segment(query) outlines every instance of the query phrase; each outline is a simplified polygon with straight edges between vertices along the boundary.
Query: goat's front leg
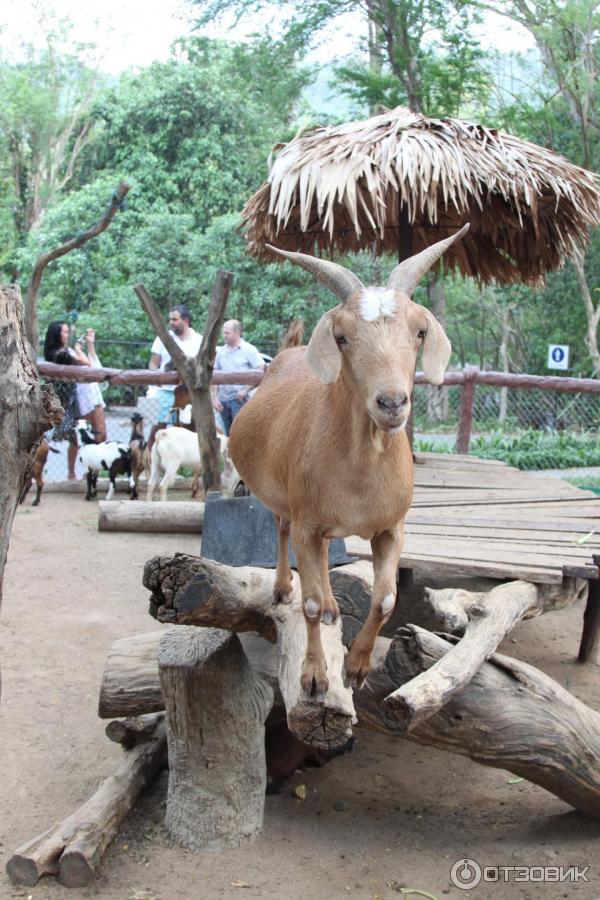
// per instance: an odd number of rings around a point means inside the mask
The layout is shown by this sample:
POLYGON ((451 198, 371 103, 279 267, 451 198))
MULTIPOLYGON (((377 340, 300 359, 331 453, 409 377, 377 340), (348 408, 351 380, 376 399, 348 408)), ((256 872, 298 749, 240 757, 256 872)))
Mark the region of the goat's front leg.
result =
POLYGON ((276 574, 273 589, 274 602, 278 603, 287 603, 291 602, 292 596, 292 574, 289 562, 288 542, 290 531, 290 522, 282 517, 274 516, 277 528, 278 544, 276 574))
POLYGON ((318 532, 301 523, 292 522, 292 544, 296 557, 301 585, 303 611, 307 629, 307 647, 302 667, 301 678, 301 686, 307 695, 312 696, 326 693, 328 687, 327 668, 320 635, 320 628, 324 605, 324 598, 321 575, 321 556, 323 540, 318 532))
POLYGON ((392 530, 386 531, 374 537, 371 542, 374 572, 374 584, 370 610, 366 620, 353 642, 345 661, 346 681, 362 687, 370 669, 370 659, 375 641, 383 624, 389 617, 394 609, 396 598, 396 576, 404 539, 404 521, 392 530))

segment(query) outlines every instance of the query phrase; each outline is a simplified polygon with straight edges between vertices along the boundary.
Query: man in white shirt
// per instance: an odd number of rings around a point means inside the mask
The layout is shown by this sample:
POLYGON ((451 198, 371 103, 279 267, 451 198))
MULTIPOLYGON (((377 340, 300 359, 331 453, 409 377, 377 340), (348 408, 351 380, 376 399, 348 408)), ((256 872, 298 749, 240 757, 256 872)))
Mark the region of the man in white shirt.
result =
MULTIPOLYGON (((191 313, 185 305, 176 305, 169 310, 169 332, 186 356, 195 358, 201 346, 202 336, 191 327, 191 313)), ((150 369, 161 371, 175 370, 169 354, 160 338, 156 337, 152 345, 149 365, 150 369)), ((159 400, 159 427, 166 425, 169 421, 174 398, 175 385, 166 385, 162 384, 155 395, 159 400)))
MULTIPOLYGON (((257 348, 241 338, 241 326, 238 320, 232 319, 224 323, 223 330, 224 346, 217 348, 214 370, 228 372, 241 372, 247 370, 257 370, 264 371, 265 363, 257 348)), ((213 406, 219 412, 227 435, 230 430, 233 419, 248 399, 248 394, 253 385, 225 384, 213 389, 213 406)))

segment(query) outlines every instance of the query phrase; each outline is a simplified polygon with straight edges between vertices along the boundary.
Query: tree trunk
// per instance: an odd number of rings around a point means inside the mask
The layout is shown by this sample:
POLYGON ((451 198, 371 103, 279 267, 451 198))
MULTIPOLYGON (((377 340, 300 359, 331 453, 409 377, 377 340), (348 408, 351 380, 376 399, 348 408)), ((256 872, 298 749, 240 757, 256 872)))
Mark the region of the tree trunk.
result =
POLYGON ((236 635, 219 629, 188 628, 169 630, 162 635, 159 646, 158 661, 161 687, 165 700, 167 723, 169 766, 169 784, 165 825, 172 837, 188 849, 236 847, 259 833, 262 827, 266 784, 265 737, 264 723, 272 705, 273 691, 267 683, 252 671, 236 635))
POLYGON ((586 334, 584 340, 593 368, 594 377, 600 378, 600 350, 598 344, 598 328, 600 321, 600 302, 594 307, 591 292, 587 282, 584 263, 585 259, 585 252, 579 248, 571 254, 571 260, 576 274, 586 314, 587 324, 586 334))
POLYGON ((26 340, 23 326, 21 296, 17 285, 2 285, 0 289, 0 606, 2 598, 3 575, 8 551, 9 539, 17 504, 41 437, 47 429, 61 420, 63 412, 51 386, 39 384, 34 358, 26 340))
POLYGON ((143 284, 135 284, 134 289, 158 336, 163 342, 188 390, 192 405, 192 412, 198 437, 199 449, 202 466, 202 480, 205 493, 221 489, 218 446, 210 388, 218 337, 222 326, 227 301, 233 278, 232 274, 219 269, 214 285, 203 335, 202 344, 195 360, 189 359, 171 337, 154 302, 143 284))

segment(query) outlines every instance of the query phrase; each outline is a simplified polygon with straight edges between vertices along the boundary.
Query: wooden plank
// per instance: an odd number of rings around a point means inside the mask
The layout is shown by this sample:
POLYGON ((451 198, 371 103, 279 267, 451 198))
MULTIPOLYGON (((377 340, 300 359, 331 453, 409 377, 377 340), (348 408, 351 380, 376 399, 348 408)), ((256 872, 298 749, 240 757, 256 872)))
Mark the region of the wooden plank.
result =
POLYGON ((452 467, 457 466, 467 466, 485 468, 502 468, 518 472, 519 470, 500 460, 490 459, 486 459, 470 455, 460 454, 425 452, 418 451, 415 455, 415 465, 436 465, 452 467))
MULTIPOLYGON (((573 519, 566 520, 549 518, 545 516, 540 518, 517 518, 503 519, 481 516, 479 507, 476 514, 464 516, 459 520, 469 527, 480 529, 486 529, 496 527, 511 529, 517 531, 526 531, 532 529, 540 531, 552 531, 570 533, 589 533, 593 528, 588 520, 584 519, 579 520, 573 519)), ((407 525, 418 524, 428 524, 439 525, 456 524, 457 517, 451 508, 430 511, 426 510, 409 510, 406 521, 407 525)), ((600 521, 597 526, 600 533, 600 521)))
POLYGON ((536 548, 523 545, 512 546, 498 542, 481 542, 441 537, 433 543, 430 538, 422 538, 417 535, 407 534, 403 554, 417 554, 449 559, 468 559, 506 564, 529 565, 560 569, 567 565, 581 569, 580 576, 596 578, 598 574, 597 568, 593 563, 591 554, 584 552, 584 561, 577 554, 544 552, 543 547, 536 548), (590 563, 585 563, 586 558, 590 563))
POLYGON ((407 520, 406 533, 418 535, 449 536, 456 537, 506 541, 522 543, 534 543, 537 547, 550 545, 580 550, 600 548, 600 524, 598 532, 593 534, 582 544, 577 543, 577 533, 568 530, 560 531, 544 530, 532 528, 515 530, 511 522, 504 527, 495 527, 490 525, 484 529, 466 523, 439 522, 415 523, 407 520))
MULTIPOLYGON (((561 583, 563 579, 563 573, 561 568, 513 564, 479 560, 438 559, 428 555, 412 553, 403 553, 399 564, 399 568, 408 569, 426 567, 428 573, 455 576, 482 576, 492 578, 507 578, 522 579, 538 583, 561 583)), ((354 536, 346 539, 347 552, 358 557, 368 560, 372 559, 370 543, 354 536)))

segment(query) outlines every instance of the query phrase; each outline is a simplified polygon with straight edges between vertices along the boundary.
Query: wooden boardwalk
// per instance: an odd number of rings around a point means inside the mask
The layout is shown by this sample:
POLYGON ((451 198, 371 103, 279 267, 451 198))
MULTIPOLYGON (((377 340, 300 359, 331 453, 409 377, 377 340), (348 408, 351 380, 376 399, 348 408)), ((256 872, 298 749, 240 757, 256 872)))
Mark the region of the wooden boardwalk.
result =
MULTIPOLYGON (((534 476, 500 462, 459 455, 418 454, 416 458, 414 499, 406 521, 406 539, 400 566, 405 569, 423 568, 436 575, 484 576, 501 579, 522 579, 538 583, 560 583, 565 576, 579 576, 595 581, 599 578, 600 550, 600 496, 577 488, 559 479, 534 476)), ((370 543, 355 537, 346 539, 348 553, 371 559, 370 543)))

